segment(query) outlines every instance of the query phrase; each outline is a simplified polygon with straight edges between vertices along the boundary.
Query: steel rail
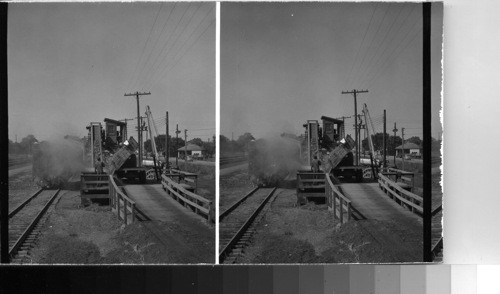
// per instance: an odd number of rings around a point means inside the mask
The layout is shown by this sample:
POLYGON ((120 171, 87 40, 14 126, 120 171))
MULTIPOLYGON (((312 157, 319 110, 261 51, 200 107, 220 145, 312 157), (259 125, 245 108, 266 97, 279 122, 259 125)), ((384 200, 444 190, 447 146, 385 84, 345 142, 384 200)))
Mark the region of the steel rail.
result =
POLYGON ((40 188, 39 190, 35 192, 35 193, 22 203, 18 206, 11 212, 9 213, 8 217, 11 218, 15 215, 25 206, 33 199, 41 193, 44 189, 45 188, 40 188))
POLYGON ((10 255, 12 259, 21 246, 33 230, 39 221, 48 209, 59 193, 61 189, 58 189, 45 205, 35 218, 26 229, 9 251, 9 255, 10 255))
POLYGON ((219 218, 219 222, 220 222, 236 208, 243 202, 252 195, 260 188, 258 187, 256 187, 246 195, 239 200, 226 210, 222 213, 220 214, 219 218))
POLYGON ((246 231, 250 226, 260 212, 269 200, 276 190, 277 189, 275 186, 258 207, 247 220, 233 237, 224 248, 219 255, 219 263, 223 263, 226 257, 229 255, 233 248, 244 234, 246 231))

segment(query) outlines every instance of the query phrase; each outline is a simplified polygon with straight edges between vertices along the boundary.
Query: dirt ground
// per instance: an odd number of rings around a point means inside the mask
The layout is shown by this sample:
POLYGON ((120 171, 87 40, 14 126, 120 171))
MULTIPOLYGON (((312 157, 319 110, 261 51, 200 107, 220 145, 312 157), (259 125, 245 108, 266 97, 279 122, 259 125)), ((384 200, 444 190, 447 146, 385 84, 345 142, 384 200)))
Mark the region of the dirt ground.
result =
MULTIPOLYGON (((206 252, 200 241, 190 246, 181 245, 176 237, 158 239, 158 231, 170 231, 179 235, 177 226, 172 227, 168 224, 158 223, 154 224, 137 222, 125 227, 116 217, 109 206, 100 206, 96 204, 86 207, 81 207, 79 193, 75 191, 64 191, 59 199, 55 209, 44 226, 43 234, 38 241, 36 246, 31 252, 31 263, 54 264, 159 264, 172 263, 191 263, 208 262, 207 259, 214 260, 213 256, 205 257, 200 260, 200 251, 206 252), (147 228, 152 226, 156 228, 156 233, 147 228)), ((189 240, 189 234, 182 234, 184 238, 189 240)))
MULTIPOLYGON (((295 189, 283 189, 278 189, 270 205, 264 210, 261 218, 256 221, 256 233, 238 263, 366 263, 389 262, 413 262, 421 259, 421 232, 398 231, 388 240, 377 239, 370 231, 376 228, 381 231, 393 231, 396 226, 392 223, 373 220, 353 221, 341 226, 324 204, 317 204, 311 203, 297 207, 295 189)), ((221 208, 225 203, 232 202, 235 196, 241 197, 250 190, 252 186, 247 175, 242 171, 221 178, 221 208)))
POLYGON ((228 175, 221 175, 219 183, 220 189, 219 208, 220 206, 219 212, 223 212, 238 200, 244 196, 249 192, 256 187, 251 181, 246 169, 242 170, 238 170, 228 175))
POLYGON ((36 185, 32 178, 32 168, 27 168, 9 177, 9 210, 11 211, 38 190, 40 187, 36 185))
MULTIPOLYGON (((142 223, 138 222, 125 227, 116 217, 109 206, 100 206, 96 204, 86 207, 81 206, 79 191, 62 190, 59 197, 55 203, 55 208, 49 210, 49 217, 43 225, 41 234, 31 252, 31 263, 38 264, 144 264, 187 263, 214 263, 216 254, 206 248, 209 247, 215 250, 213 236, 203 238, 174 223, 169 224, 157 222, 142 223)), ((25 171, 19 172, 9 178, 9 205, 11 210, 40 188, 33 182, 30 168, 25 171)), ((203 189, 210 186, 209 178, 214 176, 207 174, 202 176, 200 185, 203 189)), ((211 188, 206 188, 206 195, 215 195, 214 183, 211 188)))

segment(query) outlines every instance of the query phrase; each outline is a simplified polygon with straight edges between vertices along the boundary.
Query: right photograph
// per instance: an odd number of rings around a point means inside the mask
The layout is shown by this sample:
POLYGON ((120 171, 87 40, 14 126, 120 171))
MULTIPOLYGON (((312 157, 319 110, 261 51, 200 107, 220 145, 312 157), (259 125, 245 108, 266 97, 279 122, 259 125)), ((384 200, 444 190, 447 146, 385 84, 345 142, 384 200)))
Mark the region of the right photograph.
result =
POLYGON ((221 4, 220 47, 220 89, 219 252, 219 264, 347 263, 391 263, 442 262, 444 250, 442 228, 443 202, 442 185, 442 130, 441 117, 443 14, 443 3, 393 3, 389 2, 327 3, 229 3, 221 4))

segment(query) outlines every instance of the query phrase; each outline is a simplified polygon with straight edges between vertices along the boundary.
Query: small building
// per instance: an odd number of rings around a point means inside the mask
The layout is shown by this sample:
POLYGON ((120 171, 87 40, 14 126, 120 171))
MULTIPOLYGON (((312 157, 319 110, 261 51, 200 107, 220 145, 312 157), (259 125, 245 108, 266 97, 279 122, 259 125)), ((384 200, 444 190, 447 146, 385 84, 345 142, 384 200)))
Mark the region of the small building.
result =
POLYGON ((195 144, 187 144, 187 146, 184 146, 180 148, 177 150, 178 154, 179 157, 183 157, 185 154, 189 156, 193 156, 193 155, 201 157, 205 155, 205 153, 206 153, 204 148, 199 146, 195 144))
POLYGON ((127 139, 127 123, 107 118, 104 119, 105 125, 106 138, 107 137, 108 137, 115 143, 120 143, 127 139))
POLYGON ((344 137, 345 137, 344 125, 344 121, 342 120, 337 119, 325 116, 322 116, 321 118, 323 125, 323 136, 327 136, 332 142, 336 142, 340 140, 344 137))
POLYGON ((419 157, 420 155, 421 157, 421 147, 413 143, 407 142, 402 145, 396 147, 396 156, 400 157, 401 156, 404 154, 408 154, 419 157))

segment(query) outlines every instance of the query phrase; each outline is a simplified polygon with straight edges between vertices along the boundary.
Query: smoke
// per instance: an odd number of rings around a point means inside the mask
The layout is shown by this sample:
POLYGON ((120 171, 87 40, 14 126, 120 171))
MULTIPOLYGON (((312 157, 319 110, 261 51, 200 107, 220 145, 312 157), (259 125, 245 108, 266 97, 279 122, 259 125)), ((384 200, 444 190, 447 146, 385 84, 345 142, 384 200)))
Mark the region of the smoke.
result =
POLYGON ((83 156, 83 143, 69 137, 68 139, 55 139, 48 141, 41 142, 35 152, 33 165, 34 176, 38 178, 39 184, 43 186, 61 186, 74 175, 78 174, 84 169, 83 156))
POLYGON ((291 139, 280 137, 270 137, 253 141, 249 151, 250 162, 249 169, 253 181, 258 185, 271 186, 277 185, 284 180, 290 175, 294 174, 301 168, 300 155, 301 151, 299 142, 291 139))

